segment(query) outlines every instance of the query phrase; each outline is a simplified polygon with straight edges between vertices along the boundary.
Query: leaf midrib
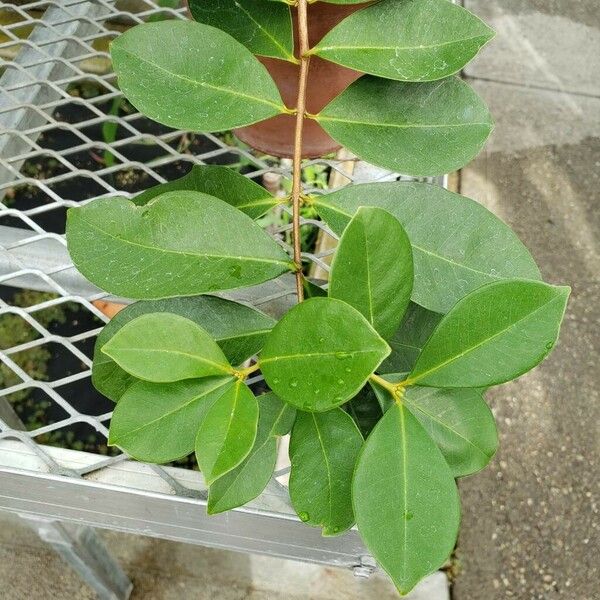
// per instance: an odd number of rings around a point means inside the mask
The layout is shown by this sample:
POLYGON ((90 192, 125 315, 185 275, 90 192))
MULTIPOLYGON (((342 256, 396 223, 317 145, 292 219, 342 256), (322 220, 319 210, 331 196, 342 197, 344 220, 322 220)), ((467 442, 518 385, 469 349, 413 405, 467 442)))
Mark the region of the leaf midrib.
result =
POLYGON ((238 256, 228 255, 222 255, 206 253, 197 253, 181 251, 173 249, 168 249, 146 245, 139 242, 128 239, 121 238, 100 227, 86 219, 81 215, 78 217, 92 229, 97 231, 123 244, 137 247, 154 252, 158 252, 166 254, 172 254, 184 256, 190 258, 204 258, 227 259, 238 260, 252 262, 260 262, 270 264, 277 264, 284 265, 289 269, 290 263, 280 260, 257 257, 238 256))
POLYGON ((297 63, 297 61, 294 56, 290 53, 288 49, 284 46, 258 21, 242 6, 240 2, 236 1, 235 3, 238 8, 247 15, 247 16, 272 42, 276 47, 276 48, 280 49, 287 60, 297 63))
POLYGON ((263 364, 284 359, 307 358, 333 356, 340 354, 349 354, 353 357, 356 355, 378 352, 374 348, 369 350, 343 351, 337 351, 313 353, 282 355, 265 358, 261 358, 260 363, 263 364))
POLYGON ((476 350, 482 346, 511 330, 520 323, 529 319, 539 312, 555 302, 561 299, 561 296, 556 295, 533 311, 528 313, 516 321, 487 338, 482 340, 473 346, 467 348, 458 354, 435 366, 422 373, 415 375, 410 374, 408 379, 413 383, 417 382, 428 375, 441 369, 459 359, 476 350))
POLYGON ((229 492, 243 474, 247 465, 252 458, 257 454, 272 440, 278 437, 274 432, 276 426, 287 409, 287 407, 283 406, 274 420, 268 434, 259 446, 254 446, 248 455, 237 468, 239 468, 239 472, 235 474, 235 476, 223 492, 219 500, 214 503, 215 509, 222 500, 229 492))
POLYGON ((272 196, 266 196, 258 198, 249 200, 244 203, 232 205, 239 210, 247 208, 251 208, 263 205, 270 206, 275 206, 281 202, 278 199, 272 196))
MULTIPOLYGON (((230 374, 230 371, 227 365, 223 365, 200 356, 177 350, 150 348, 145 348, 141 349, 137 348, 124 348, 120 350, 126 352, 149 353, 153 353, 172 354, 190 358, 194 360, 217 368, 226 374, 230 374)), ((111 354, 103 349, 102 352, 111 358, 115 362, 121 366, 115 357, 111 354)))
MULTIPOLYGON (((501 280, 505 278, 501 276, 496 276, 486 272, 476 269, 465 264, 456 262, 449 258, 426 249, 414 243, 409 237, 412 248, 418 251, 431 256, 441 261, 446 262, 452 265, 487 277, 491 279, 501 280)), ((348 218, 352 218, 352 214, 346 212, 332 204, 315 199, 314 200, 314 204, 319 205, 338 213, 348 218)))
MULTIPOLYGON (((410 400, 407 394, 404 400, 407 405, 413 407, 429 418, 465 441, 472 446, 486 457, 489 458, 493 456, 493 452, 489 453, 458 431, 435 416, 425 410, 414 401, 410 400)), ((433 390, 432 392, 423 396, 426 398, 435 393, 433 390)))
POLYGON ((404 410, 404 408, 401 404, 398 408, 400 419, 400 429, 402 440, 402 474, 404 486, 403 487, 403 506, 404 510, 401 517, 403 525, 403 578, 405 579, 407 575, 407 558, 408 536, 408 522, 406 518, 408 511, 408 447, 406 435, 406 428, 404 410))
POLYGON ((371 266, 369 250, 369 241, 366 229, 363 222, 362 226, 363 240, 364 238, 365 255, 367 278, 367 294, 369 314, 369 321, 374 328, 375 326, 375 321, 373 305, 373 292, 371 278, 371 266))
POLYGON ((115 444, 118 444, 119 440, 122 440, 128 438, 132 435, 164 419, 172 416, 178 412, 186 408, 193 403, 203 398, 222 387, 233 382, 233 377, 200 394, 194 396, 188 401, 174 409, 165 413, 158 417, 130 431, 118 438, 111 441, 115 444))
POLYGON ((328 121, 341 123, 374 127, 382 127, 400 129, 449 129, 482 126, 491 128, 490 122, 472 122, 453 124, 445 124, 441 123, 429 124, 405 124, 395 123, 377 122, 359 121, 352 119, 348 119, 335 116, 330 116, 322 112, 313 117, 318 121, 328 121))
MULTIPOLYGON (((235 388, 233 404, 229 413, 225 434, 217 458, 214 462, 211 471, 212 475, 210 483, 208 480, 209 486, 215 480, 214 473, 222 458, 223 450, 228 446, 228 440, 237 409, 240 398, 240 394, 242 382, 238 379, 234 386, 235 388)), ((221 473, 222 476, 227 473, 221 473)))
POLYGON ((329 514, 328 525, 324 525, 327 529, 332 525, 333 513, 333 490, 331 468, 320 430, 314 413, 310 413, 313 421, 323 456, 328 483, 328 498, 329 514))
POLYGON ((260 97, 256 97, 246 93, 236 91, 230 88, 223 87, 192 79, 183 75, 172 72, 158 64, 148 60, 122 47, 121 46, 120 51, 158 70, 163 72, 172 77, 186 82, 195 87, 203 87, 243 98, 274 107, 281 113, 284 106, 280 105, 260 97))
POLYGON ((332 46, 317 46, 314 53, 317 54, 321 51, 336 50, 387 50, 396 52, 397 51, 416 51, 435 48, 439 48, 450 45, 463 43, 481 38, 488 41, 490 38, 484 34, 479 34, 474 36, 434 44, 410 46, 349 46, 351 45, 344 46, 340 45, 332 46))

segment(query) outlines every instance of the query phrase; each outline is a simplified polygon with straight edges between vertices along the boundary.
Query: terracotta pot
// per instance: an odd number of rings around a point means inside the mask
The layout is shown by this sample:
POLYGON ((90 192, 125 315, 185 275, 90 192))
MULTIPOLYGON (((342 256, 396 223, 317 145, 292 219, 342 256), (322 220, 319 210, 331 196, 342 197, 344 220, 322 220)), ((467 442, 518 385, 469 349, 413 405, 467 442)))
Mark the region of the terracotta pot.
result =
MULTIPOLYGON (((316 114, 351 83, 360 77, 361 73, 312 56, 311 60, 307 88, 307 112, 316 114)), ((295 123, 295 117, 291 115, 280 115, 256 124, 235 130, 237 137, 254 148, 271 155, 282 157, 292 157, 295 123)), ((320 41, 324 35, 347 16, 369 4, 341 5, 318 2, 308 7, 309 41, 311 47, 320 41)), ((275 81, 286 105, 292 107, 296 105, 297 96, 299 67, 286 61, 258 56, 275 81)), ((321 127, 315 120, 306 119, 303 136, 303 156, 310 158, 319 157, 337 150, 340 146, 321 127)), ((297 34, 297 16, 296 9, 292 9, 295 37, 297 34)), ((294 46, 298 47, 297 38, 294 46)))

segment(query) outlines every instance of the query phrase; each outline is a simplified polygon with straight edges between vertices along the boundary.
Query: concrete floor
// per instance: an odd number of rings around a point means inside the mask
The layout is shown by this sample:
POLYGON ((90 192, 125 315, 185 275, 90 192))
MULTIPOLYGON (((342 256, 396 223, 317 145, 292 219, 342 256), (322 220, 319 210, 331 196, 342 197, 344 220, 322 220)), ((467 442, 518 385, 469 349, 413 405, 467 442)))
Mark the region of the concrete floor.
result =
POLYGON ((600 549, 598 509, 600 441, 599 367, 600 317, 599 199, 600 179, 600 6, 596 0, 466 0, 465 5, 496 27, 498 37, 467 71, 475 88, 486 99, 496 120, 496 130, 485 152, 462 173, 461 192, 480 201, 510 224, 531 250, 548 282, 571 284, 573 292, 558 348, 542 366, 511 384, 493 390, 488 395, 499 423, 501 448, 490 469, 460 483, 464 513, 458 549, 461 571, 453 591, 453 600, 545 599, 593 600, 600 597, 600 549))
MULTIPOLYGON (((261 556, 241 554, 114 532, 98 532, 135 586, 130 600, 354 600, 358 598, 366 600, 397 600, 398 595, 387 577, 380 573, 368 579, 357 579, 350 571, 261 556)), ((15 517, 0 512, 0 600, 95 600, 96 596, 62 560, 51 548, 40 542, 38 536, 15 517)), ((406 600, 449 600, 449 594, 439 591, 445 589, 446 577, 442 572, 423 582, 408 596, 406 600)))
MULTIPOLYGON (((482 202, 509 223, 531 249, 548 281, 571 284, 573 293, 559 347, 545 364, 526 376, 489 394, 500 427, 501 449, 488 471, 462 481, 463 519, 458 549, 460 573, 452 591, 454 600, 544 599, 595 600, 600 596, 598 510, 600 439, 599 381, 600 261, 598 249, 600 168, 600 8, 597 0, 465 0, 465 5, 497 28, 498 38, 466 72, 476 89, 488 101, 498 126, 484 154, 462 172, 461 192, 482 202)), ((152 539, 109 533, 104 536, 136 585, 134 599, 313 599, 396 598, 390 584, 380 575, 364 582, 343 571, 186 546, 152 539)), ((0 524, 0 574, 2 600, 88 599, 93 597, 73 573, 63 568, 62 561, 20 525, 2 520, 0 524)), ((432 600, 426 588, 417 597, 432 600)))

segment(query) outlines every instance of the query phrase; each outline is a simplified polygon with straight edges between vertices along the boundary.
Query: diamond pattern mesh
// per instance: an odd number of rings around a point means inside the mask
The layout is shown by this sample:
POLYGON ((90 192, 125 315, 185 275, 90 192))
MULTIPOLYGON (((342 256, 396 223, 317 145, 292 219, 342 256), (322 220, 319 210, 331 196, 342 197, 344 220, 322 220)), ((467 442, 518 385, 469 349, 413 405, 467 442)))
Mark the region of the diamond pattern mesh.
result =
MULTIPOLYGON (((112 404, 96 397, 90 382, 92 345, 106 317, 93 302, 106 296, 77 275, 70 262, 63 237, 66 209, 97 197, 115 195, 130 197, 140 190, 182 175, 194 164, 225 164, 237 169, 258 182, 291 180, 290 163, 257 154, 230 135, 193 134, 164 127, 146 119, 122 98, 111 68, 107 44, 126 28, 152 18, 186 18, 184 9, 161 8, 156 1, 59 0, 26 2, 0 2, 0 282, 0 333, 5 332, 0 350, 0 439, 16 439, 31 448, 52 472, 65 473, 67 469, 47 452, 47 445, 67 442, 70 447, 106 454, 92 465, 67 473, 79 476, 125 459, 122 454, 111 455, 106 443, 112 404), (20 426, 6 406, 25 406, 29 411, 26 427, 20 426), (44 421, 35 421, 35 406, 46 406, 44 421), (38 291, 18 294, 18 288, 38 291)), ((305 167, 321 175, 305 192, 322 193, 324 176, 334 186, 351 182, 398 178, 354 160, 308 160, 305 167)), ((293 288, 284 280, 241 295, 260 306, 290 296, 293 288)), ((317 251, 304 253, 305 260, 324 275, 332 244, 320 243, 317 251)), ((291 224, 268 225, 271 232, 285 247, 291 224)), ((161 467, 153 467, 177 494, 190 494, 161 467)), ((314 218, 304 218, 303 227, 330 237, 327 227, 314 218)))

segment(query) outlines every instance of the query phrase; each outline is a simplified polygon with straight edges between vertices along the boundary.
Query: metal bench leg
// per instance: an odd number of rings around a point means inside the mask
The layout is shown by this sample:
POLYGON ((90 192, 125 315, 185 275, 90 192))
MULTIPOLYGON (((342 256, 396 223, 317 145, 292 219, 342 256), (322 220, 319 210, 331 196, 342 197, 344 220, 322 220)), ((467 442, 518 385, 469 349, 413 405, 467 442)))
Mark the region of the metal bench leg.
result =
POLYGON ((94 590, 100 600, 127 600, 132 590, 133 585, 118 563, 111 555, 95 531, 87 526, 77 526, 30 515, 20 515, 23 520, 38 533, 41 539, 51 545, 56 552, 77 572, 84 582, 94 590))
MULTIPOLYGON (((87 526, 79 526, 29 514, 21 514, 20 517, 37 532, 41 539, 51 545, 56 552, 61 556, 98 595, 99 600, 127 600, 132 590, 133 585, 115 558, 113 558, 95 531, 87 526)), ((0 397, 0 417, 5 425, 17 431, 24 431, 26 428, 7 400, 0 397)))

